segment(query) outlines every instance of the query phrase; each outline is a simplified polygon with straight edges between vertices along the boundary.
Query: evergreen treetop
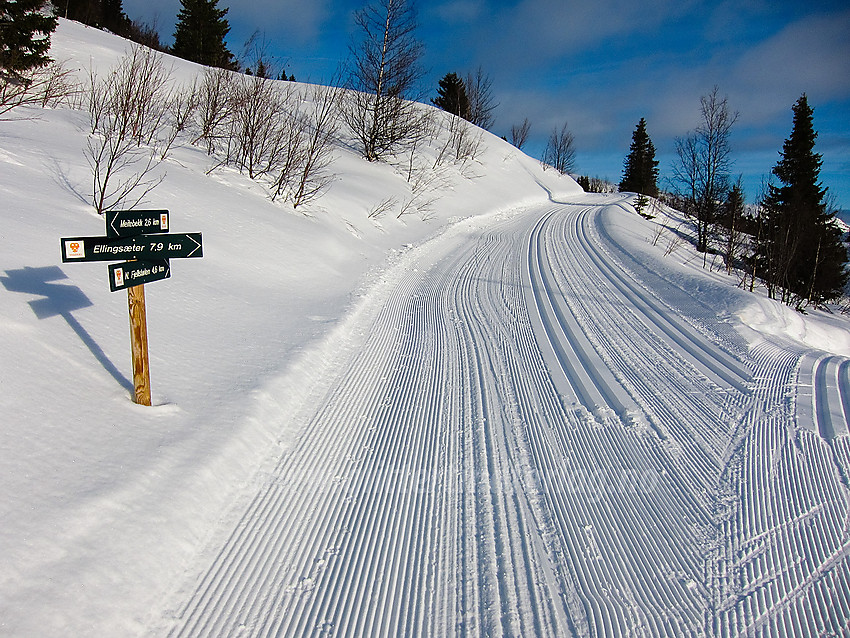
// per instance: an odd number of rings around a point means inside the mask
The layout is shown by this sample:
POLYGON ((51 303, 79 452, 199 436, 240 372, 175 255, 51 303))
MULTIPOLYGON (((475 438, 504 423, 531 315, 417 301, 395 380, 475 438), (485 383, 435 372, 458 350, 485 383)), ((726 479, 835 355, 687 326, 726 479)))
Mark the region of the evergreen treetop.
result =
POLYGON ((130 21, 123 10, 123 4, 122 0, 102 0, 101 4, 102 20, 102 27, 122 36, 129 33, 130 21))
POLYGON ((793 126, 791 136, 784 141, 780 159, 771 172, 784 184, 779 190, 784 190, 787 199, 792 199, 808 206, 823 207, 823 201, 826 191, 819 182, 819 174, 822 163, 822 156, 814 151, 817 134, 813 126, 813 110, 808 104, 807 97, 804 93, 793 106, 793 126))
POLYGON ((658 162, 655 158, 655 148, 647 132, 645 119, 641 118, 633 134, 629 154, 624 161, 624 174, 619 186, 620 192, 636 192, 654 197, 658 195, 657 181, 658 175, 658 162))
POLYGON ((178 14, 173 51, 174 55, 204 65, 235 70, 236 66, 232 53, 227 49, 225 38, 230 29, 226 16, 228 8, 221 9, 217 8, 218 0, 181 0, 182 7, 178 14))
POLYGON ((452 72, 446 74, 439 82, 438 94, 437 98, 432 99, 432 103, 446 111, 465 119, 469 119, 470 109, 470 105, 464 82, 456 73, 452 72))
POLYGON ((0 0, 0 79, 15 82, 24 82, 27 72, 44 66, 51 61, 47 54, 50 47, 50 37, 57 25, 57 18, 45 9, 46 4, 45 0, 0 0))
POLYGON ((763 203, 765 211, 764 239, 759 248, 759 255, 771 295, 781 290, 783 301, 802 307, 806 301, 817 304, 838 297, 842 292, 848 277, 845 267, 847 256, 842 240, 842 233, 834 222, 835 214, 827 208, 825 199, 827 191, 818 180, 822 162, 821 155, 813 151, 817 134, 813 125, 813 110, 808 104, 807 96, 803 94, 793 106, 793 126, 791 134, 784 142, 780 157, 772 172, 782 185, 771 185, 763 203))

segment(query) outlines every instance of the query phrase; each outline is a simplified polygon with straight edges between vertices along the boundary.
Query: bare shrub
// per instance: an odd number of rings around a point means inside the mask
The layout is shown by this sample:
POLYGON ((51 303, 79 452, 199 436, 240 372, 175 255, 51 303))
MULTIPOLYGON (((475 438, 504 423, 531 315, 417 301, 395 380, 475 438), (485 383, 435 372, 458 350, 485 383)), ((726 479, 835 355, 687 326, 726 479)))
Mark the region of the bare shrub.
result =
POLYGON ((45 67, 29 71, 23 79, 13 79, 5 77, 0 77, 0 122, 4 115, 19 107, 24 106, 56 107, 64 105, 73 106, 75 98, 81 93, 81 87, 74 79, 72 72, 65 68, 62 64, 53 63, 45 67))
POLYGON ((434 169, 447 162, 462 165, 475 160, 481 148, 483 134, 481 130, 462 118, 447 113, 444 119, 442 129, 446 134, 445 139, 439 150, 434 163, 434 169))
POLYGON ((253 178, 274 173, 284 160, 287 150, 289 115, 287 104, 291 89, 287 83, 287 91, 281 88, 281 83, 255 76, 240 76, 235 86, 234 106, 231 118, 232 123, 228 156, 230 162, 253 178))
POLYGON ((682 236, 678 231, 680 229, 677 229, 677 232, 670 233, 667 245, 665 249, 664 256, 669 256, 677 250, 684 244, 684 240, 682 236))
POLYGON ((649 239, 652 246, 656 246, 661 238, 664 234, 665 228, 663 224, 657 223, 649 239))
POLYGON ((417 213, 423 221, 427 221, 433 217, 434 206, 440 198, 440 189, 445 186, 445 179, 442 171, 426 170, 416 171, 414 179, 410 182, 411 188, 411 195, 402 201, 396 218, 400 218, 408 214, 417 213))
POLYGON ((295 208, 318 197, 332 181, 333 176, 328 169, 332 160, 333 143, 338 131, 338 121, 336 115, 339 105, 341 90, 334 87, 313 86, 309 98, 310 107, 306 115, 307 135, 302 137, 304 141, 303 162, 296 175, 291 200, 295 208))
POLYGON ((341 89, 321 86, 300 87, 295 84, 255 76, 237 75, 223 70, 211 70, 206 73, 197 92, 197 121, 199 133, 194 142, 203 141, 209 154, 219 157, 219 163, 210 170, 222 165, 232 166, 256 180, 263 180, 269 187, 271 200, 288 200, 296 208, 317 198, 332 181, 333 176, 329 169, 338 128, 337 113, 341 89))
POLYGON ((206 70, 198 90, 197 97, 198 105, 196 111, 197 115, 198 135, 193 141, 193 145, 203 140, 208 154, 213 156, 219 145, 227 140, 231 127, 231 121, 236 104, 235 103, 237 75, 230 71, 219 68, 210 68, 206 70))
POLYGON ((304 119, 295 112, 284 120, 281 135, 283 150, 281 160, 275 170, 271 188, 271 199, 274 201, 278 199, 293 201, 297 186, 303 174, 303 168, 307 162, 307 143, 308 129, 304 119))
POLYGON ((336 115, 339 99, 340 89, 313 85, 297 91, 289 90, 285 104, 289 112, 279 122, 279 133, 280 151, 271 188, 272 201, 281 198, 292 203, 294 209, 317 198, 333 180, 333 176, 328 169, 333 158, 333 143, 336 137, 338 127, 336 115), (298 105, 304 105, 299 112, 298 105))
POLYGON ((372 207, 367 215, 368 219, 379 220, 387 213, 398 203, 396 198, 386 198, 372 207))
POLYGON ((98 213, 121 204, 135 206, 162 181, 163 176, 155 177, 152 172, 157 163, 157 135, 162 129, 166 117, 170 86, 170 73, 164 69, 161 55, 142 47, 137 47, 124 57, 106 79, 101 82, 92 72, 89 102, 92 135, 87 142, 86 155, 93 172, 93 204, 98 213))
POLYGON ((475 72, 467 75, 465 86, 469 102, 469 115, 468 119, 472 124, 484 129, 489 130, 495 122, 493 112, 498 105, 494 99, 492 91, 492 80, 479 65, 475 72))
POLYGON ((547 142, 543 157, 544 167, 547 165, 552 167, 562 174, 567 174, 573 171, 575 164, 575 157, 576 153, 573 134, 568 130, 567 123, 564 124, 560 131, 553 129, 547 142))
POLYGON ((517 148, 521 150, 527 141, 530 133, 530 128, 531 126, 529 121, 526 117, 521 125, 512 125, 510 135, 509 142, 517 148))
POLYGON ((174 91, 170 96, 167 102, 166 107, 168 118, 168 125, 160 135, 158 142, 161 160, 165 159, 181 134, 187 131, 192 122, 194 114, 198 107, 199 102, 197 84, 193 83, 190 87, 174 91))
POLYGON ((150 147, 141 148, 132 140, 121 137, 116 128, 100 129, 100 135, 89 139, 86 150, 86 155, 93 173, 93 204, 98 213, 123 204, 131 208, 136 205, 161 182, 164 176, 157 178, 151 173, 157 164, 155 150, 150 147))

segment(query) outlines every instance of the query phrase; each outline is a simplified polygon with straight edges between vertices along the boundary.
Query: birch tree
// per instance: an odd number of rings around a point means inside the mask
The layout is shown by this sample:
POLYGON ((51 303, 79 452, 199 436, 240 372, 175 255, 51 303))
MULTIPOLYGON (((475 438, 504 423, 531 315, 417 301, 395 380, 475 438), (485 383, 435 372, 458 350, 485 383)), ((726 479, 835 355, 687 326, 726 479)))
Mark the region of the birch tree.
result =
POLYGON ((424 48, 415 35, 417 25, 415 10, 410 0, 379 0, 355 13, 355 21, 359 29, 360 40, 351 47, 351 64, 348 87, 353 90, 347 97, 343 109, 344 118, 362 149, 364 157, 370 161, 375 161, 397 151, 404 142, 414 136, 421 120, 413 102, 409 101, 416 86, 423 73, 420 62, 424 48))

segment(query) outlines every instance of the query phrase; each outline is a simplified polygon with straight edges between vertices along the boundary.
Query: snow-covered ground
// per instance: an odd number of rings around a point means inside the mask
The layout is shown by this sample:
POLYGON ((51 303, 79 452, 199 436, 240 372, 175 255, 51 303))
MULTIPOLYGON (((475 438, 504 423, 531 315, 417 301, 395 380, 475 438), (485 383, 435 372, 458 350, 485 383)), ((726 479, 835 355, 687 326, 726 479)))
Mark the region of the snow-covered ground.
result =
MULTIPOLYGON (((172 261, 172 279, 146 286, 154 407, 132 404, 126 295, 109 292, 105 263, 60 264, 59 237, 102 234, 104 223, 86 203, 91 177, 84 155, 88 117, 78 110, 21 110, 16 121, 0 122, 0 406, 0 636, 121 635, 839 635, 850 630, 850 443, 850 333, 846 319, 817 312, 804 316, 735 286, 737 279, 706 270, 688 246, 676 240, 677 219, 642 220, 621 195, 590 195, 489 134, 475 164, 449 173, 431 216, 368 217, 380 202, 410 193, 402 171, 364 161, 342 144, 335 150, 335 182, 323 197, 303 211, 270 202, 261 187, 228 168, 205 174, 212 162, 201 150, 184 145, 173 154, 147 206, 170 209, 172 231, 204 233, 204 259, 172 261)), ((82 70, 109 68, 128 44, 105 33, 61 20, 52 55, 82 70)), ((171 59, 181 79, 201 70, 171 59)))

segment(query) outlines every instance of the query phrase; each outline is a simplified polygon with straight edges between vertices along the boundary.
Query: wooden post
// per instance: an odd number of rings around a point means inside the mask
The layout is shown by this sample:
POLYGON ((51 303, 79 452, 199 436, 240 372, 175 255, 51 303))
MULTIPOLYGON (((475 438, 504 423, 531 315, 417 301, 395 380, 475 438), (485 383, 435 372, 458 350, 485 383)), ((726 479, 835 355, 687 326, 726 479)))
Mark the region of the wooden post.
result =
POLYGON ((134 391, 134 402, 140 405, 151 406, 151 399, 149 364, 146 321, 146 313, 144 289, 144 284, 128 288, 128 298, 130 322, 134 391))

